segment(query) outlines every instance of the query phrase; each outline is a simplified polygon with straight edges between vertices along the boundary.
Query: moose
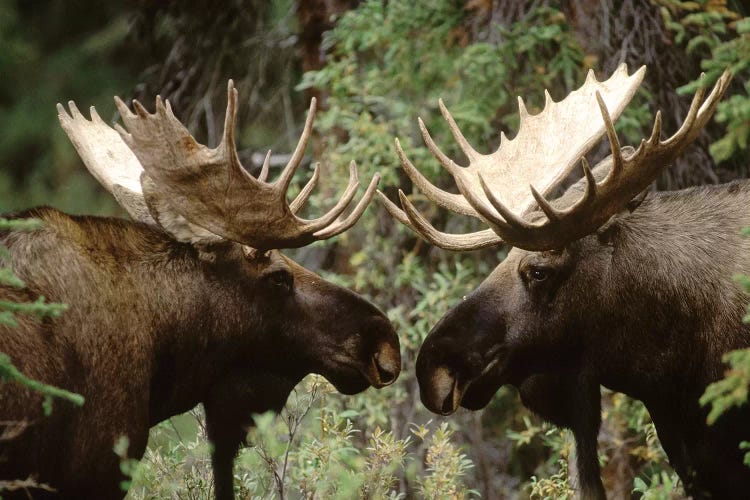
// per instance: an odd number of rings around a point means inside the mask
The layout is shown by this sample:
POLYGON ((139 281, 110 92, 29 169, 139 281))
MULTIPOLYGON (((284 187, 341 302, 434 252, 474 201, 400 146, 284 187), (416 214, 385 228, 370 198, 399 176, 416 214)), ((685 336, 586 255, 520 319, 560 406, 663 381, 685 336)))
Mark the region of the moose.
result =
POLYGON ((135 100, 132 109, 115 97, 124 127, 107 125, 92 106, 90 121, 70 102, 68 111, 58 104, 60 122, 89 170, 135 220, 68 215, 51 208, 38 208, 16 215, 41 219, 44 227, 32 232, 1 232, 0 243, 10 251, 3 263, 27 284, 23 290, 0 287, 0 301, 30 301, 42 296, 70 307, 60 318, 37 321, 21 318, 19 328, 0 327, 0 348, 25 375, 84 395, 85 403, 81 408, 58 401, 51 416, 43 417, 40 397, 20 385, 0 385, 0 421, 24 421, 29 427, 16 439, 0 443, 0 478, 32 478, 67 498, 121 498, 119 461, 112 448, 119 436, 128 436, 130 457, 143 457, 150 426, 203 402, 211 449, 217 499, 233 499, 233 461, 256 412, 280 411, 293 387, 308 373, 322 374, 343 394, 355 394, 371 386, 380 388, 395 382, 401 367, 398 337, 385 314, 361 296, 326 281, 280 253, 280 249, 301 247, 346 231, 360 218, 373 196, 380 176, 374 176, 361 200, 345 215, 359 187, 355 162, 351 162, 347 189, 330 211, 313 220, 298 215, 321 176, 318 168, 291 204, 285 194, 303 157, 312 129, 317 104, 313 98, 301 137, 287 165, 274 182, 267 182, 270 151, 257 178, 242 167, 234 140, 238 94, 230 79, 223 137, 215 150, 198 143, 174 115, 168 101, 157 98, 153 115, 135 100))
POLYGON ((607 81, 598 82, 591 71, 584 85, 557 103, 547 94, 543 112, 531 116, 519 97, 520 127, 512 141, 502 135, 499 149, 484 156, 471 147, 442 101, 439 108, 470 165, 461 167, 439 149, 420 119, 420 126, 426 145, 454 179, 460 194, 449 193, 433 185, 414 167, 395 140, 402 166, 415 185, 439 206, 482 220, 490 229, 462 235, 441 232, 399 191, 402 209, 379 193, 389 212, 424 239, 444 249, 464 251, 504 244, 514 247, 488 277, 434 326, 419 351, 416 367, 422 401, 431 411, 448 416, 460 406, 474 410, 485 407, 501 384, 518 386, 523 403, 542 417, 573 431, 576 442, 581 497, 606 498, 597 460, 597 438, 601 416, 599 384, 644 401, 669 460, 692 498, 743 498, 750 487, 750 470, 743 465, 739 444, 750 437, 748 408, 731 410, 710 427, 706 422, 707 410, 698 404, 706 385, 723 377, 722 355, 729 350, 750 347, 750 328, 741 321, 749 299, 732 276, 750 273, 750 241, 741 237, 740 228, 750 225, 750 181, 739 181, 672 192, 648 193, 649 185, 697 136, 712 115, 731 78, 725 71, 706 100, 704 88, 697 90, 683 124, 673 136, 662 140, 660 111, 656 114, 651 135, 636 148, 620 145, 613 124, 640 85, 645 67, 630 75, 622 64, 607 81), (612 154, 591 170, 584 156, 606 134, 612 154), (580 158, 584 176, 557 199, 551 198, 580 158))

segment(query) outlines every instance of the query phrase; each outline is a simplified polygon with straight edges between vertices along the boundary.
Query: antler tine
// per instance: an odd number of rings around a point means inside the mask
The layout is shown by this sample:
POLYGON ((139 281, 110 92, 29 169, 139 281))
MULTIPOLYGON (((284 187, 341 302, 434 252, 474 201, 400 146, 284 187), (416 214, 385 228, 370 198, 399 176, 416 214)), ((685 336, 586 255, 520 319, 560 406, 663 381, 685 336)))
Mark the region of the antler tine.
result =
POLYGON ((430 199, 442 207, 460 214, 478 217, 476 212, 466 201, 463 196, 456 194, 452 194, 437 187, 424 177, 414 166, 408 158, 402 148, 398 139, 396 137, 395 142, 396 149, 403 168, 407 175, 418 188, 422 192, 430 199))
POLYGON ((381 191, 377 190, 378 197, 381 201, 390 215, 402 224, 410 228, 412 231, 417 232, 415 227, 411 223, 405 212, 394 203, 381 191))
MULTIPOLYGON (((137 99, 133 99, 132 104, 136 114, 137 115, 142 118, 146 118, 149 114, 147 110, 143 106, 137 99)), ((157 101, 161 99, 157 96, 157 101)))
POLYGON ((487 206, 484 201, 471 190, 467 190, 467 197, 483 216, 495 226, 507 230, 512 226, 523 228, 530 226, 527 222, 507 208, 491 190, 488 186, 483 176, 479 173, 479 182, 488 200, 494 209, 502 216, 504 220, 498 219, 492 211, 487 206))
MULTIPOLYGON (((232 79, 229 79, 227 85, 227 106, 225 114, 224 129, 221 146, 225 148, 232 157, 231 165, 239 165, 235 143, 235 130, 237 114, 237 107, 238 93, 235 87, 232 79)), ((157 95, 157 110, 159 106, 160 99, 157 95)))
POLYGON ((119 96, 114 96, 115 105, 119 114, 123 121, 127 118, 135 118, 135 116, 128 107, 122 100, 119 96))
POLYGON ((305 231, 313 233, 324 229, 331 225, 346 209, 351 202, 356 193, 359 184, 357 172, 356 163, 352 160, 349 166, 350 173, 349 176, 349 181, 344 193, 337 203, 324 215, 316 219, 310 220, 298 219, 305 227, 305 231))
POLYGON ((480 155, 469 143, 461 131, 451 114, 448 110, 441 97, 438 102, 441 113, 448 124, 451 132, 454 138, 459 145, 461 149, 471 162, 478 159, 480 155))
MULTIPOLYGON (((522 97, 521 96, 517 96, 518 107, 519 111, 519 116, 521 120, 522 121, 529 116, 529 114, 522 97)), ((520 124, 519 127, 520 129, 520 124)))
POLYGON ((444 154, 433 140, 421 118, 418 118, 418 122, 424 141, 433 155, 443 166, 450 173, 455 177, 460 176, 460 171, 461 167, 454 162, 451 158, 444 154))
POLYGON ((655 118, 651 134, 647 142, 652 143, 657 143, 660 141, 662 122, 662 117, 661 110, 658 110, 655 118))
POLYGON ((554 208, 547 199, 536 190, 533 185, 529 185, 530 189, 532 195, 540 208, 550 221, 555 221, 559 219, 561 215, 559 211, 554 208))
POLYGON ((705 87, 699 87, 694 95, 687 115, 681 126, 676 133, 663 141, 659 139, 661 132, 661 112, 657 113, 652 134, 648 141, 643 141, 634 154, 629 158, 627 162, 639 163, 650 154, 669 154, 671 149, 678 152, 685 145, 695 139, 712 115, 716 106, 726 90, 731 79, 731 72, 727 69, 722 73, 708 97, 704 101, 705 87))
POLYGON ((399 189, 399 196, 401 203, 404 208, 406 216, 410 222, 409 226, 413 228, 417 234, 427 241, 441 248, 454 251, 467 251, 480 249, 495 246, 503 243, 503 240, 499 237, 490 229, 464 234, 454 234, 442 232, 436 229, 411 203, 403 192, 399 189))
MULTIPOLYGON (((378 190, 377 193, 381 201, 391 216, 414 232, 424 240, 441 248, 453 251, 469 251, 495 246, 504 243, 491 229, 465 234, 454 234, 441 232, 435 228, 407 201, 407 206, 413 210, 410 216, 390 200, 385 194, 378 190), (418 222, 412 222, 412 218, 418 222)), ((403 194, 400 190, 400 198, 403 194)))
POLYGON ((315 117, 317 106, 317 100, 313 96, 303 130, 297 145, 289 161, 275 183, 275 185, 280 192, 285 194, 291 182, 292 178, 303 158, 307 145, 312 133, 312 129, 315 117))
POLYGON ((268 177, 271 157, 271 151, 270 148, 267 152, 262 165, 261 170, 258 175, 257 180, 261 182, 266 182, 268 177))
MULTIPOLYGON (((674 142, 681 140, 693 127, 697 117, 699 109, 701 106, 705 92, 705 87, 699 87, 694 95, 686 117, 685 118, 681 126, 675 134, 661 143, 661 144, 666 146, 674 142)), ((705 75, 702 73, 701 78, 705 75)), ((717 86, 720 84, 717 81, 717 86)))
MULTIPOLYGON (((585 157, 581 157, 581 164, 586 185, 583 195, 574 203, 570 206, 562 210, 554 209, 556 216, 555 221, 567 216, 571 213, 582 210, 584 206, 594 203, 596 199, 598 185, 595 177, 585 157)), ((622 148, 631 152, 635 150, 629 146, 622 148)), ((603 162, 612 161, 611 157, 603 159, 603 162)), ((545 212, 549 220, 552 220, 549 215, 545 212)))
POLYGON ((732 75, 730 69, 726 69, 718 79, 711 93, 699 110, 701 114, 709 111, 708 107, 715 107, 731 81, 732 75))
POLYGON ((380 176, 377 172, 373 177, 368 187, 363 196, 350 214, 345 218, 334 223, 328 227, 315 233, 314 236, 320 239, 326 239, 337 235, 351 228, 359 219, 366 209, 373 197, 380 180, 380 176))
POLYGON ((289 205, 291 211, 296 214, 304 205, 317 184, 320 172, 320 162, 316 162, 312 176, 310 179, 297 196, 289 205))
POLYGON ((585 157, 581 157, 581 164, 584 176, 586 180, 586 190, 584 195, 582 199, 581 198, 581 203, 588 203, 592 202, 595 198, 597 193, 597 189, 598 185, 593 173, 585 157))
POLYGON ((618 177, 622 171, 623 161, 622 159, 620 143, 607 107, 599 91, 596 91, 595 95, 605 126, 606 133, 609 141, 612 154, 613 162, 612 168, 609 175, 613 179, 618 177))

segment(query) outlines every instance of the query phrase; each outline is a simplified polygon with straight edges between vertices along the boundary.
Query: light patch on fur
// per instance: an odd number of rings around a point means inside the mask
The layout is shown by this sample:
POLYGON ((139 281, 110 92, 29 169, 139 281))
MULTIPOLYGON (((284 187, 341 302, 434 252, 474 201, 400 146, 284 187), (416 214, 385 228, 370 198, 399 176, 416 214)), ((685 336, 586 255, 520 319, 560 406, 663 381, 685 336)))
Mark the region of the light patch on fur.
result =
POLYGON ((445 401, 454 389, 455 385, 455 379, 451 374, 450 370, 447 367, 441 366, 436 368, 432 376, 432 383, 433 393, 436 400, 441 402, 445 401))

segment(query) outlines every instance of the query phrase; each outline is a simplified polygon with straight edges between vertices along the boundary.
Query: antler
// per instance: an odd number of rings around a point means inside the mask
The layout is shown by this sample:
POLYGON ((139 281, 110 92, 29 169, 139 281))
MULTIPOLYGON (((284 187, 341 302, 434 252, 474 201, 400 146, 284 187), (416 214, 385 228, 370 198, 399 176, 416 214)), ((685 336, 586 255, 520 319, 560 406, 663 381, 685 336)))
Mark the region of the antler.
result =
POLYGON ((330 211, 317 219, 307 220, 296 216, 319 180, 319 165, 315 167, 312 178, 290 205, 286 200, 286 192, 301 161, 311 133, 316 109, 316 99, 312 100, 308 116, 300 139, 289 161, 276 181, 272 183, 266 183, 270 151, 257 179, 249 175, 239 161, 234 140, 237 106, 237 92, 231 79, 228 84, 228 100, 223 137, 218 147, 211 149, 198 143, 173 114, 170 104, 157 97, 155 114, 148 113, 138 101, 133 101, 134 114, 118 97, 115 101, 126 128, 116 125, 119 136, 102 122, 92 109, 92 122, 85 121, 71 104, 72 118, 59 106, 61 123, 95 177, 109 189, 118 174, 117 163, 127 158, 129 168, 127 177, 131 197, 147 205, 154 219, 174 224, 175 217, 181 218, 180 227, 191 224, 220 237, 238 242, 260 250, 301 247, 315 240, 329 238, 353 226, 362 214, 373 196, 380 176, 374 176, 362 199, 347 217, 341 218, 354 197, 359 183, 355 163, 351 161, 349 182, 343 195, 330 211), (98 151, 95 136, 101 138, 103 152, 98 151), (162 217, 162 210, 170 211, 169 217, 162 217), (93 149, 96 154, 86 154, 93 149))
POLYGON ((69 101, 70 115, 61 104, 57 104, 58 116, 62 126, 89 171, 116 199, 134 220, 150 224, 154 223, 144 199, 140 183, 140 177, 143 170, 137 158, 122 140, 117 132, 103 122, 93 106, 90 109, 91 121, 85 119, 73 101, 69 101))
MULTIPOLYGON (((702 88, 696 93, 686 120, 675 135, 664 141, 660 141, 661 115, 657 113, 651 138, 642 141, 636 152, 624 159, 612 122, 620 114, 642 80, 644 67, 629 78, 623 64, 607 82, 597 82, 590 73, 584 86, 556 105, 549 100, 541 115, 529 116, 520 100, 521 126, 518 136, 512 141, 502 140, 500 148, 493 155, 481 156, 469 147, 449 113, 441 107, 455 137, 472 163, 466 168, 461 168, 440 152, 420 122, 428 147, 453 175, 462 198, 447 198, 433 185, 425 191, 429 197, 443 206, 462 204, 459 212, 478 217, 486 222, 493 230, 461 235, 441 233, 419 214, 401 192, 400 196, 405 213, 388 201, 386 208, 398 219, 411 227, 424 238, 442 247, 457 250, 470 250, 504 242, 528 250, 545 250, 562 247, 567 243, 593 232, 654 180, 662 168, 676 157, 695 138, 711 116, 731 77, 725 72, 706 101, 701 104, 704 92, 702 88), (583 173, 587 183, 586 191, 579 201, 566 209, 555 209, 544 196, 568 174, 577 157, 581 157, 583 173), (608 177, 598 185, 582 156, 603 133, 607 134, 611 146, 613 166, 608 177), (523 216, 537 207, 547 216, 543 222, 530 223, 523 216), (548 132, 556 129, 560 134, 572 128, 573 136, 547 137, 541 131, 548 132), (593 100, 602 119, 594 120, 588 107, 593 108, 593 100), (515 144, 529 146, 532 152, 525 158, 521 156, 523 150, 515 144), (627 91, 611 90, 611 84, 626 85, 627 91), (515 164, 502 163, 502 159, 515 158, 515 164), (563 151, 550 151, 548 144, 558 147, 563 151), (535 145, 547 155, 540 157, 535 145), (556 126, 548 120, 562 120, 556 126), (605 92, 610 92, 610 99, 605 98, 605 92), (525 189, 530 178, 530 190, 525 189)), ((428 183, 414 168, 397 145, 404 168, 413 180, 418 174, 420 187, 428 183)))

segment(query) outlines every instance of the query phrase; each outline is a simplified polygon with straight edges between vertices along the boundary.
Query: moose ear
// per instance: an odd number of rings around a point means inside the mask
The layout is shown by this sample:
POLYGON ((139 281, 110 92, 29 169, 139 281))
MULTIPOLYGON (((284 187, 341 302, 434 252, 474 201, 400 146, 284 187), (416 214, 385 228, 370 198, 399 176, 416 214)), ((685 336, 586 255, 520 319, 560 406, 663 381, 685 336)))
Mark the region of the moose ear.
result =
POLYGON ((639 194, 630 201, 626 206, 629 213, 631 213, 637 209, 645 199, 649 192, 651 188, 646 188, 639 194))
POLYGON ((601 245, 613 247, 616 239, 620 231, 620 225, 621 215, 617 214, 612 217, 596 231, 597 239, 601 245))
MULTIPOLYGON (((620 226, 620 222, 626 218, 636 210, 643 203, 651 189, 648 187, 626 204, 625 209, 614 215, 596 231, 597 238, 602 245, 613 246, 613 242, 619 232, 620 226)), ((623 152, 628 148, 631 150, 634 148, 624 147, 623 152)))
POLYGON ((625 209, 614 215, 595 232, 598 240, 602 245, 613 246, 616 239, 620 231, 622 221, 628 217, 632 213, 641 205, 649 193, 649 189, 647 188, 635 197, 627 204, 625 209))

